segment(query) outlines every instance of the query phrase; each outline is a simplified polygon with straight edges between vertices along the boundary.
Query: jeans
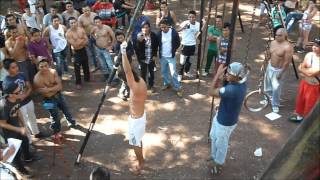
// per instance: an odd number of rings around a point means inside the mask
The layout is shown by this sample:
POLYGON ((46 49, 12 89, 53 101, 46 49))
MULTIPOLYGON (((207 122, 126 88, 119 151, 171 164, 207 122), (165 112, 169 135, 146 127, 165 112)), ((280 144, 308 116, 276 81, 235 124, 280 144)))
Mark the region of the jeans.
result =
POLYGON ((89 36, 88 39, 89 39, 87 48, 86 48, 88 56, 89 56, 89 58, 92 62, 95 68, 99 67, 98 66, 97 58, 97 54, 95 50, 95 44, 94 46, 95 40, 95 39, 89 36))
POLYGON ((82 67, 83 72, 84 76, 84 80, 86 81, 89 81, 90 79, 90 74, 88 62, 88 58, 87 53, 85 48, 81 48, 83 49, 76 50, 75 49, 73 54, 74 56, 74 62, 75 74, 76 84, 81 84, 81 65, 82 67))
POLYGON ((111 56, 107 49, 103 48, 96 47, 96 50, 98 57, 101 69, 101 71, 102 71, 104 75, 109 74, 111 74, 113 70, 113 61, 111 56))
POLYGON ((57 72, 60 77, 62 76, 63 70, 66 72, 68 72, 68 67, 66 61, 66 49, 62 50, 64 51, 53 53, 54 60, 56 61, 56 68, 57 72))
POLYGON ((154 83, 154 71, 155 63, 152 59, 149 64, 143 63, 145 62, 140 62, 141 72, 141 77, 145 80, 143 81, 147 82, 147 76, 148 78, 148 85, 149 87, 153 87, 154 83))
POLYGON ((237 124, 230 126, 225 126, 220 124, 217 120, 217 113, 213 118, 213 120, 210 132, 211 144, 211 157, 213 161, 220 165, 224 164, 227 153, 228 148, 229 138, 231 134, 236 127, 237 124))
POLYGON ((66 118, 69 123, 73 124, 77 123, 73 119, 68 109, 68 107, 66 103, 66 101, 63 95, 59 92, 52 98, 48 98, 46 99, 50 99, 55 102, 56 106, 55 108, 49 110, 51 117, 52 115, 53 120, 50 127, 51 127, 54 132, 55 133, 60 132, 61 128, 60 118, 59 117, 59 113, 58 109, 60 109, 62 111, 66 118))
POLYGON ((290 32, 291 32, 294 22, 298 21, 298 20, 302 19, 303 13, 293 12, 292 12, 287 15, 285 24, 287 28, 287 31, 290 32))
POLYGON ((170 73, 172 79, 172 83, 174 90, 177 90, 181 88, 181 86, 177 78, 176 65, 176 58, 174 57, 161 57, 160 60, 161 70, 161 74, 163 79, 163 83, 165 87, 166 86, 170 84, 170 80, 169 73, 170 73), (168 72, 169 71, 171 72, 168 72))
POLYGON ((272 66, 269 62, 264 78, 264 90, 266 94, 270 97, 272 97, 271 103, 272 107, 279 107, 280 105, 280 100, 281 90, 283 82, 284 77, 282 75, 282 79, 278 80, 278 78, 277 78, 282 71, 282 69, 272 67, 272 66))

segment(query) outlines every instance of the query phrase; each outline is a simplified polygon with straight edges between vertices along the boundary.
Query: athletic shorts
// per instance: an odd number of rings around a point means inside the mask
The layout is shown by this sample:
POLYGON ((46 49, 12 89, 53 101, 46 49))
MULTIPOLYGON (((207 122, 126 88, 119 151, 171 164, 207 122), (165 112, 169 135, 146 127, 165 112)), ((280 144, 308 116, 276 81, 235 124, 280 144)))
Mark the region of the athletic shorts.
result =
POLYGON ((183 55, 186 56, 193 56, 195 53, 195 45, 189 46, 183 45, 182 52, 183 55))
POLYGON ((141 147, 142 138, 145 132, 146 122, 146 113, 144 112, 143 116, 137 119, 135 119, 130 116, 129 115, 128 122, 128 132, 129 144, 135 146, 141 147))

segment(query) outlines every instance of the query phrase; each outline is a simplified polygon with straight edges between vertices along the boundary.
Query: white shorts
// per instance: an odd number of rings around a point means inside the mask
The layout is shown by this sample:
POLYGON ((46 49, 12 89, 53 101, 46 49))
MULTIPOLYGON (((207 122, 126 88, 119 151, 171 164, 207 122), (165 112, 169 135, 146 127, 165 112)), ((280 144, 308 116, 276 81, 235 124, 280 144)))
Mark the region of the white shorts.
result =
POLYGON ((130 116, 129 115, 128 122, 128 132, 129 144, 135 146, 141 147, 142 138, 145 132, 146 122, 146 113, 144 112, 143 116, 137 119, 134 119, 130 116))

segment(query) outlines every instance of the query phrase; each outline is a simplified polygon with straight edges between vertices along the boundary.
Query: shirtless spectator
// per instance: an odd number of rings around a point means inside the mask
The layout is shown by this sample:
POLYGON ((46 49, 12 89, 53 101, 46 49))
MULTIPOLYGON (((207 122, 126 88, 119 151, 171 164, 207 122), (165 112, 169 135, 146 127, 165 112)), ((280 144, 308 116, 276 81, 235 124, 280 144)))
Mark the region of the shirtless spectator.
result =
POLYGON ((84 80, 88 82, 90 79, 90 73, 88 63, 88 58, 86 50, 87 42, 88 44, 88 39, 85 30, 81 27, 78 26, 78 23, 76 18, 72 17, 70 17, 68 21, 69 21, 70 27, 66 34, 66 37, 68 41, 71 45, 72 50, 74 59, 74 66, 76 82, 76 87, 78 90, 81 89, 81 65, 83 72, 84 76, 84 80))
POLYGON ((284 74, 287 69, 292 58, 293 53, 293 49, 291 45, 287 40, 287 34, 285 28, 281 28, 276 31, 275 38, 275 40, 271 42, 270 47, 270 60, 268 65, 266 71, 264 79, 264 90, 271 98, 272 111, 276 113, 280 112, 279 111, 280 101, 280 97, 282 84, 284 80, 284 74))
POLYGON ((24 35, 28 34, 26 33, 27 31, 25 26, 22 25, 24 24, 20 24, 16 17, 12 14, 8 14, 5 16, 6 28, 4 32, 6 40, 7 39, 10 37, 10 33, 7 31, 9 31, 8 26, 16 26, 17 32, 20 35, 24 35))
POLYGON ((67 41, 65 37, 66 30, 67 30, 65 26, 61 24, 60 23, 60 18, 56 15, 52 17, 52 25, 50 25, 45 29, 43 33, 43 37, 46 38, 47 43, 48 45, 50 41, 51 42, 51 46, 49 46, 50 49, 52 45, 53 55, 54 59, 56 63, 56 68, 59 76, 61 77, 63 73, 63 70, 67 72, 68 72, 68 67, 66 61, 66 53, 67 41))
POLYGON ((32 62, 28 59, 27 54, 27 37, 24 35, 18 35, 18 32, 16 26, 8 26, 8 31, 11 37, 7 39, 5 45, 9 53, 9 56, 14 59, 17 63, 19 67, 20 72, 24 73, 25 76, 28 81, 32 80, 35 73, 34 69, 31 67, 33 67, 32 62))
POLYGON ((55 5, 51 5, 50 8, 50 13, 46 14, 43 19, 43 28, 45 28, 49 26, 50 25, 52 25, 52 17, 57 16, 58 16, 60 23, 63 24, 64 22, 63 18, 61 14, 57 13, 57 9, 55 5))
POLYGON ((98 70, 97 54, 95 50, 94 41, 94 40, 90 35, 91 31, 94 26, 94 19, 97 15, 96 13, 92 12, 89 6, 86 6, 82 8, 83 14, 79 16, 78 21, 79 25, 83 28, 84 28, 89 39, 87 50, 89 57, 89 58, 92 62, 94 66, 93 72, 97 70, 98 70))
POLYGON ((299 66, 299 71, 300 71, 303 78, 300 83, 298 92, 297 94, 295 110, 296 114, 290 117, 289 120, 293 121, 298 122, 302 121, 311 111, 314 105, 319 101, 320 95, 320 38, 314 39, 314 43, 312 48, 312 52, 307 53, 303 61, 299 66))
POLYGON ((175 26, 177 22, 176 14, 172 11, 171 12, 168 8, 168 5, 166 1, 162 1, 160 5, 160 12, 157 13, 156 20, 156 27, 159 28, 160 28, 160 21, 163 19, 167 19, 167 20, 169 24, 172 28, 175 28, 175 26))
POLYGON ((128 134, 129 144, 133 146, 134 151, 138 161, 138 165, 135 170, 139 175, 144 167, 143 147, 142 142, 142 138, 145 132, 146 122, 145 101, 147 97, 147 87, 145 81, 139 77, 137 73, 132 69, 127 57, 126 51, 127 43, 123 42, 121 45, 122 62, 123 68, 123 72, 119 73, 125 73, 126 80, 130 89, 130 99, 129 103, 130 115, 128 119, 128 134))
POLYGON ((115 43, 115 35, 113 31, 109 26, 105 25, 102 24, 101 19, 98 15, 94 19, 94 21, 96 25, 92 30, 92 36, 95 40, 96 42, 96 50, 101 68, 105 78, 105 80, 108 80, 109 75, 113 70, 113 63, 112 58, 108 50, 112 50, 115 43))
POLYGON ((38 22, 37 21, 36 15, 31 13, 29 5, 26 5, 25 10, 24 8, 25 13, 21 16, 22 22, 27 29, 30 30, 31 28, 35 28, 40 30, 40 27, 38 22))
POLYGON ((55 136, 62 136, 58 134, 61 130, 61 126, 59 114, 58 109, 62 111, 66 118, 69 124, 69 127, 74 128, 76 127, 76 121, 72 117, 70 113, 64 97, 62 93, 62 84, 60 79, 55 69, 50 68, 48 63, 45 59, 41 59, 38 64, 38 70, 39 70, 34 79, 34 84, 35 90, 41 94, 44 98, 43 103, 43 107, 49 111, 52 118, 52 122, 50 127, 53 131, 55 136))
POLYGON ((41 31, 38 29, 33 28, 30 30, 30 34, 31 36, 30 41, 28 45, 28 48, 29 56, 34 64, 36 64, 38 58, 45 57, 51 65, 53 63, 52 61, 51 52, 49 52, 49 47, 46 40, 45 39, 41 37, 41 31))
POLYGON ((70 27, 68 19, 71 17, 73 17, 77 19, 79 19, 77 18, 81 15, 80 14, 77 10, 74 9, 73 4, 72 2, 66 2, 65 5, 66 10, 62 13, 62 17, 63 16, 66 27, 68 28, 70 27))

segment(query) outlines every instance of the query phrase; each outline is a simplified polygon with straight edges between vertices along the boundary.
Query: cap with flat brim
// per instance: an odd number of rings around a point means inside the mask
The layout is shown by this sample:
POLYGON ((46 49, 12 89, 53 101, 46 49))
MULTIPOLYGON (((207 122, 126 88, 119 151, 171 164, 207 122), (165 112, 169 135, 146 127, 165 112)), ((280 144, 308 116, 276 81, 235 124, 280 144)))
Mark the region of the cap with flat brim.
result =
POLYGON ((3 89, 3 93, 6 94, 11 94, 18 88, 18 84, 14 83, 10 83, 6 85, 4 85, 3 89))

